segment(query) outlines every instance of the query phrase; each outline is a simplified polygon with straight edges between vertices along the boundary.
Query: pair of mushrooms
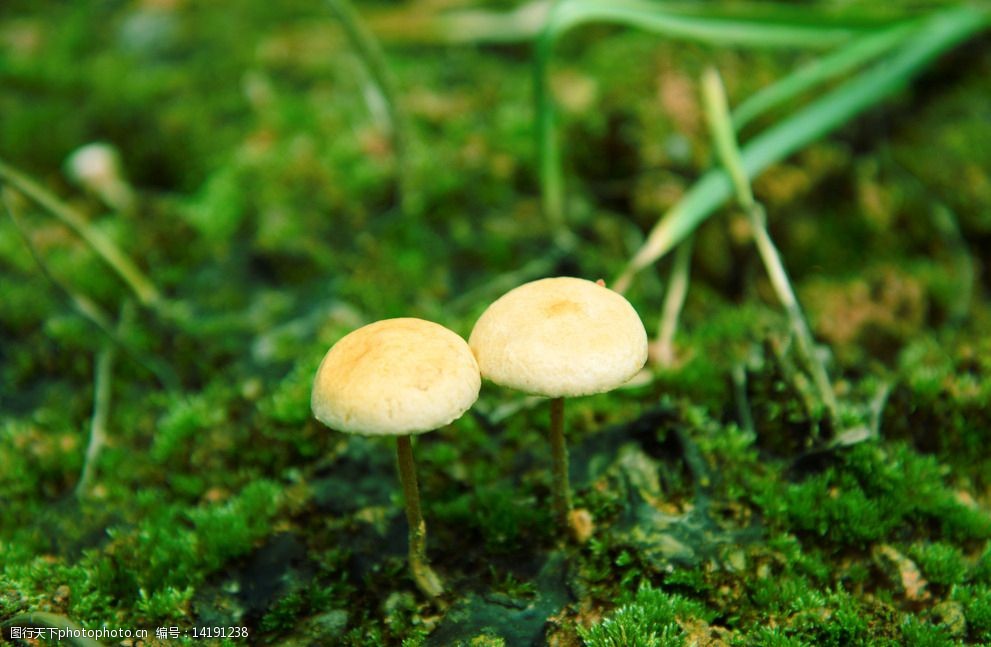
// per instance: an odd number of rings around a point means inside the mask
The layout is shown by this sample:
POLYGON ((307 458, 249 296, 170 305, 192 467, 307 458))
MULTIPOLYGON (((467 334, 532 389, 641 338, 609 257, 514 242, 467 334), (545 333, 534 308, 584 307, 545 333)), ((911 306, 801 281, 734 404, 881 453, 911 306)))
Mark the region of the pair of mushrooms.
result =
POLYGON ((435 598, 443 592, 442 582, 426 561, 426 527, 421 513, 410 436, 442 427, 461 417, 478 398, 482 377, 511 388, 552 398, 550 437, 552 453, 554 509, 559 522, 566 527, 571 507, 566 446, 563 431, 563 398, 605 392, 625 383, 644 366, 647 356, 647 335, 639 316, 625 298, 601 284, 577 278, 561 277, 534 281, 515 288, 490 305, 476 323, 468 342, 439 324, 413 318, 386 319, 355 330, 336 343, 323 358, 314 381, 311 402, 313 414, 322 423, 341 432, 396 437, 399 473, 404 493, 409 531, 409 564, 414 581, 425 594, 435 598))

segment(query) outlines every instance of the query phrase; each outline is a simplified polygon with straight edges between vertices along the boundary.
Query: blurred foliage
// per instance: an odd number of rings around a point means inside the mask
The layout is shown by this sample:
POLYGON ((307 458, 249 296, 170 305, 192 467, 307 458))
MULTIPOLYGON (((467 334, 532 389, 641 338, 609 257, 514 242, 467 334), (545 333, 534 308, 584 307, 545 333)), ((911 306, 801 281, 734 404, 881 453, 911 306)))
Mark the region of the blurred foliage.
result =
MULTIPOLYGON (((543 260, 542 274, 614 277, 651 226, 705 170, 711 155, 696 96, 699 73, 709 62, 719 66, 735 104, 812 56, 689 44, 609 27, 586 26, 558 44, 550 72, 569 153, 569 222, 579 244, 566 252, 551 249, 551 229, 541 216, 534 144, 531 49, 525 42, 451 44, 410 18, 431 14, 432 2, 368 2, 357 7, 382 40, 408 121, 411 200, 400 210, 392 128, 367 69, 325 7, 316 2, 9 2, 0 7, 0 158, 26 171, 123 248, 168 297, 168 308, 142 310, 119 331, 129 350, 114 363, 108 437, 88 497, 75 498, 92 413, 95 361, 108 341, 44 278, 9 217, 0 217, 0 624, 24 611, 58 612, 86 626, 248 626, 252 643, 375 645, 502 644, 523 634, 564 645, 681 644, 688 640, 746 645, 938 645, 991 642, 991 346, 987 272, 961 297, 967 260, 979 269, 991 263, 991 128, 985 95, 991 55, 986 35, 949 54, 901 95, 761 175, 754 187, 818 339, 828 344, 832 372, 851 419, 865 421, 881 387, 888 384, 877 438, 850 446, 825 444, 834 432, 806 402, 787 362, 787 330, 741 217, 730 209, 700 227, 674 363, 640 386, 574 401, 567 409, 576 503, 591 515, 588 542, 560 548, 550 519, 546 408, 487 384, 474 412, 415 443, 431 557, 452 591, 439 607, 420 599, 405 570, 405 526, 389 443, 327 431, 309 416, 310 380, 326 348, 357 325, 392 316, 425 316, 466 335, 503 277, 522 282, 521 268, 543 260), (113 213, 94 191, 75 185, 64 168, 69 153, 94 140, 113 144, 139 200, 132 212, 113 213), (166 390, 137 359, 151 357, 174 368, 180 386, 166 390), (398 20, 409 37, 391 41, 398 20)), ((127 288, 79 238, 18 195, 8 196, 51 274, 114 314, 129 295, 127 288)), ((663 278, 647 270, 628 293, 652 333, 663 298, 663 278)))

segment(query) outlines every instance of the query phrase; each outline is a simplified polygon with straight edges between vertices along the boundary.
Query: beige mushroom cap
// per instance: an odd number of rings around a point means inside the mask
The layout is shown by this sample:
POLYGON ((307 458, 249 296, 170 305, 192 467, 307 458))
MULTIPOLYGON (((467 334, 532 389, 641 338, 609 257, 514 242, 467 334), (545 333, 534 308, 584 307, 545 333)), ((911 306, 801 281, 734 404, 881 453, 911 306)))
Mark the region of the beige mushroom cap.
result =
POLYGON ((623 296, 599 284, 579 278, 560 277, 537 280, 515 288, 491 304, 480 317, 469 338, 469 344, 478 362, 482 375, 493 382, 529 393, 553 397, 586 395, 608 391, 628 381, 644 366, 647 358, 647 335, 638 314, 623 296))
POLYGON ((422 433, 442 427, 462 416, 478 398, 480 383, 478 366, 466 342, 457 334, 438 324, 415 318, 396 318, 369 324, 350 333, 337 342, 325 355, 315 376, 311 398, 311 407, 315 417, 329 427, 343 432, 373 435, 405 435, 422 433))

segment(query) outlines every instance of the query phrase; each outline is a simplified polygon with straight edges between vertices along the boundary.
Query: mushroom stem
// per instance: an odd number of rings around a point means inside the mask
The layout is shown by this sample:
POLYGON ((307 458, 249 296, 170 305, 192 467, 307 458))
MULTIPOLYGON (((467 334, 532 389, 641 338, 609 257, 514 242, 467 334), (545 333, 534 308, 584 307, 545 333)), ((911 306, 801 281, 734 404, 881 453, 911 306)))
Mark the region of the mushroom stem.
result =
POLYGON ((553 469, 553 502, 555 514, 561 526, 567 528, 569 523, 568 518, 571 507, 571 500, 569 480, 568 457, 566 444, 564 436, 564 397, 558 397, 551 400, 551 416, 549 437, 551 446, 553 469))
POLYGON ((443 586, 439 577, 428 564, 426 553, 426 527, 421 513, 417 480, 412 452, 410 435, 397 436, 397 461, 404 494, 406 513, 409 529, 409 546, 408 551, 411 573, 415 582, 422 592, 431 598, 439 597, 443 592, 443 586))

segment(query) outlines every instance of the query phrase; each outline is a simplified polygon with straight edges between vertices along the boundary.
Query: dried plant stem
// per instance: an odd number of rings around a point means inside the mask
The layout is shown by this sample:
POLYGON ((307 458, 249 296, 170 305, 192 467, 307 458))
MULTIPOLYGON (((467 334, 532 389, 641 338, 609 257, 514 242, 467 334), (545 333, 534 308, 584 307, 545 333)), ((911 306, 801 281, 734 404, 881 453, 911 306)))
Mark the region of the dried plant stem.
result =
POLYGON ((566 529, 570 526, 568 518, 571 508, 571 499, 569 479, 568 454, 564 433, 564 400, 561 396, 550 401, 550 423, 549 438, 552 452, 553 498, 554 513, 561 527, 566 529))
POLYGON ((153 283, 121 249, 108 237, 87 222, 83 215, 26 175, 0 160, 0 182, 6 182, 34 201, 71 229, 85 241, 107 264, 111 266, 132 290, 143 305, 150 307, 157 307, 161 305, 162 297, 153 283))
POLYGON ((837 404, 831 382, 825 367, 817 353, 812 335, 791 285, 777 249, 767 231, 763 207, 755 202, 748 211, 758 250, 763 260, 772 284, 786 312, 794 336, 821 398, 831 417, 836 418, 837 404))
MULTIPOLYGON (((87 494, 95 472, 95 464, 106 440, 112 390, 113 369, 116 358, 117 345, 108 341, 98 354, 94 374, 94 399, 90 430, 90 434, 81 475, 75 491, 77 497, 82 498, 87 494)), ((122 336, 133 314, 132 302, 126 301, 122 306, 116 333, 122 336)))
POLYGON ((766 228, 766 217, 763 207, 755 201, 747 174, 744 168, 731 123, 724 89, 717 71, 710 67, 703 76, 703 92, 706 116, 721 162, 729 175, 739 204, 749 217, 755 242, 773 287, 787 314, 791 329, 823 404, 832 419, 836 419, 837 403, 827 371, 817 355, 813 338, 787 275, 779 253, 766 228))
POLYGON ((665 368, 673 364, 675 355, 674 350, 674 340, 677 330, 679 318, 685 301, 690 280, 690 266, 693 244, 693 236, 688 236, 676 249, 668 287, 665 296, 655 349, 655 355, 658 363, 665 368))
POLYGON ((76 496, 81 498, 85 496, 93 477, 96 461, 106 439, 106 431, 110 405, 113 365, 116 354, 116 346, 108 342, 98 354, 94 375, 94 401, 90 429, 90 435, 84 461, 83 469, 75 491, 76 496))
POLYGON ((429 565, 426 553, 426 526, 421 512, 418 487, 410 435, 397 436, 397 461, 404 494, 406 514, 409 528, 409 544, 408 553, 411 572, 415 582, 422 592, 432 599, 443 594, 443 586, 439 577, 429 565))
POLYGON ((747 392, 747 382, 746 365, 742 362, 738 362, 733 365, 731 373, 738 420, 740 427, 750 436, 755 436, 755 426, 747 392))

